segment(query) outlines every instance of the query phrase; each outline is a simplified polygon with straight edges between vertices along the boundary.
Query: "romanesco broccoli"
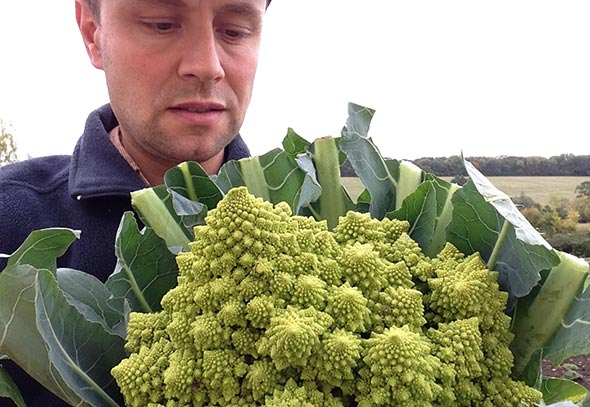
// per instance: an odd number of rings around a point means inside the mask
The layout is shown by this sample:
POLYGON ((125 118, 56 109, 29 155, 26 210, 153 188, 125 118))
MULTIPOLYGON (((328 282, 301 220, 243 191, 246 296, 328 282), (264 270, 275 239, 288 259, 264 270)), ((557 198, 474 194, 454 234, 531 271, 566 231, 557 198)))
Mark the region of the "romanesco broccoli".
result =
POLYGON ((504 312, 508 296, 499 289, 496 273, 488 270, 477 254, 465 256, 448 243, 436 258, 427 258, 409 235, 409 222, 392 219, 376 220, 365 214, 349 212, 331 232, 325 222, 293 215, 286 204, 273 205, 251 195, 245 187, 231 189, 217 207, 207 213, 205 225, 197 226, 190 252, 177 255, 179 270, 178 285, 162 298, 163 311, 153 314, 131 313, 126 347, 130 355, 111 370, 128 406, 314 406, 369 406, 510 407, 535 404, 541 401, 541 393, 510 377, 512 365, 510 319, 504 312))

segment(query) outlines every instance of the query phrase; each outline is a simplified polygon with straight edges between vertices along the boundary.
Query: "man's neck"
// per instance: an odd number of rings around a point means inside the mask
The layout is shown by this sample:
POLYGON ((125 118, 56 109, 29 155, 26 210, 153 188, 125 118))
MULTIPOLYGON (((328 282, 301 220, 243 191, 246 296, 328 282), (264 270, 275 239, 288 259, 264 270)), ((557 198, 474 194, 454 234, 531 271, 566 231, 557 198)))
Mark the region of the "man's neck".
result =
MULTIPOLYGON (((167 171, 179 163, 162 160, 160 157, 146 158, 141 154, 134 154, 132 146, 125 147, 119 125, 108 134, 111 140, 119 152, 139 176, 150 186, 155 186, 163 184, 164 180, 164 176, 167 171)), ((208 175, 216 174, 223 163, 224 151, 222 151, 207 161, 199 163, 208 175)))

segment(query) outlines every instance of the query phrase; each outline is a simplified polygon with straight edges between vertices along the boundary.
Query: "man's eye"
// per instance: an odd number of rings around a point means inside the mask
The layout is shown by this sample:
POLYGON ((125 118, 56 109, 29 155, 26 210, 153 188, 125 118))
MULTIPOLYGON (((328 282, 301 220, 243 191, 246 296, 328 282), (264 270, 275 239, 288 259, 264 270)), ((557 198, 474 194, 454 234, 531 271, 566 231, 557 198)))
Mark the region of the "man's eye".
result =
POLYGON ((166 31, 170 30, 175 26, 171 23, 168 23, 163 22, 159 23, 154 23, 154 26, 157 30, 162 31, 166 31))
POLYGON ((171 22, 147 22, 147 25, 153 29, 157 31, 163 32, 167 32, 172 30, 177 27, 177 25, 171 22))
POLYGON ((226 36, 233 38, 238 38, 242 36, 243 34, 241 31, 229 29, 225 29, 227 30, 224 30, 226 36))

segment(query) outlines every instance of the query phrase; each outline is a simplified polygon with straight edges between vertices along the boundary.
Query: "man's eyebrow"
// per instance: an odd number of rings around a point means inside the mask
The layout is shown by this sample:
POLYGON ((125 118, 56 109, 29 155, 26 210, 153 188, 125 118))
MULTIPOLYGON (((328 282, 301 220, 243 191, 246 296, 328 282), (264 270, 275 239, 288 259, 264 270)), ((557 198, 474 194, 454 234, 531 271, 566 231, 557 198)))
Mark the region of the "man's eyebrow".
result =
POLYGON ((157 6, 171 6, 175 7, 184 8, 188 6, 186 2, 183 0, 133 0, 139 3, 145 3, 157 6))
POLYGON ((258 19, 262 19, 263 12, 257 8, 253 6, 250 2, 241 1, 239 2, 234 2, 228 3, 222 6, 220 10, 224 13, 234 14, 249 17, 253 17, 258 19))

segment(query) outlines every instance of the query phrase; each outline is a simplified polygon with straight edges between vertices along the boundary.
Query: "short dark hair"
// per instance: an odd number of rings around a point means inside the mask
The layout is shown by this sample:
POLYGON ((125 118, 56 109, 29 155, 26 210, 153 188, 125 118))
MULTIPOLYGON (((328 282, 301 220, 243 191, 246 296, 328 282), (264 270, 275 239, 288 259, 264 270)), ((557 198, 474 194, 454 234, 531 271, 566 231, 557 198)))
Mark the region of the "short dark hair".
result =
MULTIPOLYGON (((100 11, 99 0, 86 0, 91 9, 91 10, 96 17, 99 17, 100 13, 100 11)), ((267 7, 270 5, 271 1, 272 0, 267 0, 267 7)))
POLYGON ((100 15, 100 11, 99 0, 86 0, 86 1, 90 7, 91 10, 93 14, 97 17, 100 15))

